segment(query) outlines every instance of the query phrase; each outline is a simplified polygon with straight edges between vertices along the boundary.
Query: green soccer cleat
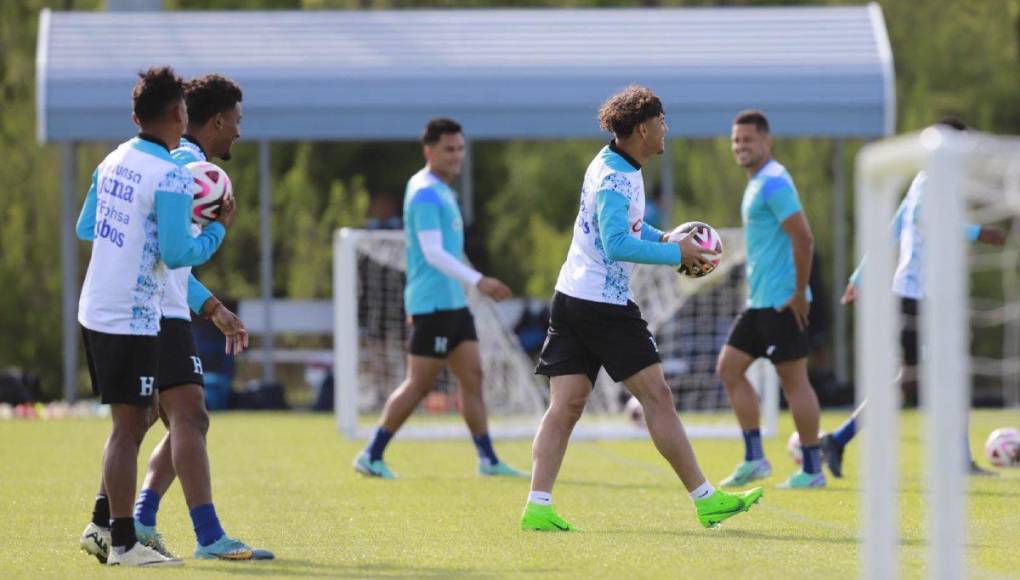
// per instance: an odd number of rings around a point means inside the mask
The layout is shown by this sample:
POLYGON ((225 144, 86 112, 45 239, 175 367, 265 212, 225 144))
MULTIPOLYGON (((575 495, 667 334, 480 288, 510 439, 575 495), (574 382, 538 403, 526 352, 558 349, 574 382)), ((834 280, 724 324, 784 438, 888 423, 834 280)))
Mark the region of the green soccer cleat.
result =
POLYGON ((134 524, 137 541, 150 548, 167 558, 176 558, 167 548, 160 533, 156 530, 155 526, 146 526, 135 520, 134 524))
POLYGON ((718 489, 711 495, 700 500, 695 500, 697 515, 700 522, 705 528, 714 528, 726 519, 747 511, 763 497, 763 491, 760 486, 743 492, 728 492, 718 489))
POLYGON ((826 479, 824 474, 821 470, 816 474, 809 474, 801 470, 794 474, 785 482, 779 485, 778 488, 783 489, 805 489, 822 488, 826 487, 826 479))
POLYGON ((480 461, 478 467, 478 474, 482 476, 499 476, 515 478, 525 478, 530 476, 530 474, 516 469, 501 461, 495 464, 491 464, 486 461, 480 461))
POLYGON ((267 550, 253 548, 241 541, 230 537, 225 534, 208 546, 197 545, 194 554, 195 559, 213 559, 237 561, 244 560, 271 560, 275 558, 274 554, 267 550))
POLYGON ((573 526, 558 515, 552 505, 543 505, 531 502, 528 502, 521 517, 520 524, 521 529, 525 531, 583 531, 573 526))
POLYGON ((354 469, 359 473, 371 477, 376 477, 389 480, 397 478, 397 475, 391 472, 383 460, 370 461, 369 455, 365 452, 361 452, 356 458, 353 464, 354 469))
POLYGON ((745 461, 739 465, 731 475, 723 480, 720 485, 724 487, 742 487, 753 481, 763 479, 771 475, 772 469, 770 464, 767 459, 763 458, 759 460, 745 461))

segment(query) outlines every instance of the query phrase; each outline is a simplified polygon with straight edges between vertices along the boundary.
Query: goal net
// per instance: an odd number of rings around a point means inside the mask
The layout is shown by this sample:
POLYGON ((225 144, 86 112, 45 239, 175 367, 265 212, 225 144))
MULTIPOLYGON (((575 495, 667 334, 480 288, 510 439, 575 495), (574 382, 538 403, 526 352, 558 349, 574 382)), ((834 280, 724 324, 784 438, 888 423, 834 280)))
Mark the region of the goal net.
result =
MULTIPOLYGON (((403 301, 406 268, 404 234, 400 231, 373 231, 344 228, 336 232, 334 249, 335 361, 336 416, 339 430, 350 438, 366 438, 377 422, 387 397, 404 380, 406 372, 406 344, 409 332, 403 301)), ((691 437, 740 436, 724 390, 714 372, 715 361, 732 321, 744 306, 745 295, 743 238, 737 230, 721 232, 726 250, 722 265, 711 275, 697 280, 682 278, 668 267, 637 266, 632 276, 632 292, 659 345, 666 377, 691 437)), ((483 388, 493 436, 532 438, 548 404, 547 380, 532 373, 536 362, 524 351, 514 331, 513 309, 490 300, 472 287, 467 294, 477 329, 484 377, 483 388)), ((581 438, 622 438, 646 436, 643 425, 622 413, 628 397, 622 384, 614 383, 602 372, 574 436, 581 438)), ((401 437, 436 439, 463 436, 466 428, 459 418, 455 376, 445 370, 415 416, 401 430, 401 437)), ((779 403, 777 382, 766 367, 754 367, 751 381, 762 387, 764 433, 774 434, 779 403)))
POLYGON ((898 472, 897 450, 899 393, 894 381, 898 368, 900 315, 890 288, 897 247, 890 238, 889 225, 896 205, 919 170, 927 176, 920 216, 923 241, 922 280, 926 280, 926 294, 921 303, 921 398, 925 429, 925 488, 928 495, 929 576, 951 578, 967 577, 964 549, 967 530, 964 436, 972 395, 1016 405, 1020 365, 1020 300, 1017 269, 1020 264, 1020 245, 1017 240, 1020 211, 1020 138, 1005 138, 931 127, 921 133, 893 138, 863 147, 857 158, 856 220, 859 252, 867 257, 867 269, 860 282, 856 324, 857 400, 869 400, 864 413, 863 453, 862 570, 865 577, 895 577, 899 574, 897 498, 898 472), (967 224, 996 225, 1011 231, 1004 247, 968 243, 964 234, 967 224))

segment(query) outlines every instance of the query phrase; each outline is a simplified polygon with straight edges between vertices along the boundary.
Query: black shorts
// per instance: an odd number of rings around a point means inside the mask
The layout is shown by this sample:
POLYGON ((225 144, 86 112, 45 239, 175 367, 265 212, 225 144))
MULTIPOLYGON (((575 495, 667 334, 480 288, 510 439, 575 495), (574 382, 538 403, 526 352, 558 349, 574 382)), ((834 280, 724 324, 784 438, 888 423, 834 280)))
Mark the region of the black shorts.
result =
POLYGON ((161 391, 174 387, 186 384, 196 384, 200 386, 204 386, 202 362, 198 354, 196 341, 192 329, 192 323, 188 320, 169 318, 162 318, 160 323, 159 364, 159 371, 157 377, 157 389, 161 391))
POLYGON ((900 339, 903 365, 909 367, 918 366, 920 352, 919 329, 920 324, 919 311, 919 304, 917 300, 904 297, 901 301, 902 325, 900 339))
POLYGON ((463 342, 472 341, 477 341, 477 336, 473 316, 467 307, 455 310, 446 310, 412 316, 412 329, 409 345, 409 350, 412 355, 444 359, 458 346, 463 342))
POLYGON ((767 357, 773 364, 777 364, 807 357, 810 350, 810 340, 807 332, 799 328, 793 313, 788 308, 781 311, 771 308, 748 308, 741 313, 733 323, 726 344, 746 353, 755 358, 767 357))
POLYGON ((82 327, 82 334, 93 392, 105 404, 125 404, 143 407, 149 406, 154 393, 159 361, 159 336, 123 335, 111 334, 95 331, 82 327))
POLYGON ((540 354, 536 373, 550 377, 585 373, 594 385, 600 368, 604 367, 613 380, 619 382, 654 364, 661 362, 656 344, 637 305, 630 300, 625 306, 580 299, 556 292, 552 301, 548 333, 540 354))

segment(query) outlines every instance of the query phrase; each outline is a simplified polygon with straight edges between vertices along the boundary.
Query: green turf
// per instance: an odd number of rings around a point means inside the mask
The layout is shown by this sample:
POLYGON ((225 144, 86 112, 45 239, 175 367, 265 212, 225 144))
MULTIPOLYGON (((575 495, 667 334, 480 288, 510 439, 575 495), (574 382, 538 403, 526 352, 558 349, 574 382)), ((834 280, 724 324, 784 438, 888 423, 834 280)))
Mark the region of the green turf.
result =
MULTIPOLYGON (((208 562, 189 559, 195 542, 178 484, 163 500, 158 523, 170 548, 189 557, 182 569, 145 572, 154 576, 431 576, 462 575, 494 577, 516 575, 598 576, 836 578, 858 575, 858 452, 847 454, 847 479, 835 480, 823 491, 783 491, 773 488, 794 469, 783 446, 792 428, 789 416, 783 416, 782 436, 768 441, 765 447, 776 468, 761 505, 715 530, 704 530, 697 522, 690 500, 649 441, 577 442, 570 447, 554 496, 561 515, 587 532, 576 534, 523 533, 516 528, 528 487, 527 482, 477 478, 474 451, 469 442, 393 442, 386 459, 402 479, 390 482, 360 478, 349 466, 359 446, 336 435, 331 417, 294 414, 222 414, 213 416, 210 440, 216 505, 227 532, 277 553, 277 561, 250 563, 208 562)), ((54 421, 2 421, 0 427, 0 567, 4 577, 49 577, 138 576, 138 571, 106 569, 76 550, 79 533, 88 521, 108 419, 54 421)), ((976 577, 1018 575, 1020 469, 989 479, 970 479, 970 568, 976 577)), ((925 555, 920 468, 919 415, 904 414, 901 559, 905 578, 923 575, 925 555)), ((694 445, 709 479, 718 483, 740 459, 740 441, 697 440, 694 445)), ((972 443, 976 451, 993 427, 1020 426, 1019 412, 979 411, 972 415, 972 443)), ((530 441, 497 442, 497 449, 510 464, 526 468, 530 460, 530 441)), ((826 414, 822 427, 834 428, 843 414, 826 414)), ((142 461, 160 434, 161 427, 146 439, 142 461)))

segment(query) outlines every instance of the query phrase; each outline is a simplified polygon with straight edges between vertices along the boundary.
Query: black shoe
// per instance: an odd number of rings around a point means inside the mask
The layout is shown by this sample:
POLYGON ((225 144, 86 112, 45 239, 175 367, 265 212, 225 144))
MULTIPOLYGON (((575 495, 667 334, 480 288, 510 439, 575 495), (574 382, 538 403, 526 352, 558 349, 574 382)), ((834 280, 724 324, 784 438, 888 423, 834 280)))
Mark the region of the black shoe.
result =
POLYGON ((842 478, 842 467, 844 447, 834 440, 831 434, 825 434, 820 441, 823 458, 833 476, 837 478, 842 478))
POLYGON ((968 474, 972 476, 995 476, 999 475, 996 472, 982 468, 972 460, 969 465, 968 474))

